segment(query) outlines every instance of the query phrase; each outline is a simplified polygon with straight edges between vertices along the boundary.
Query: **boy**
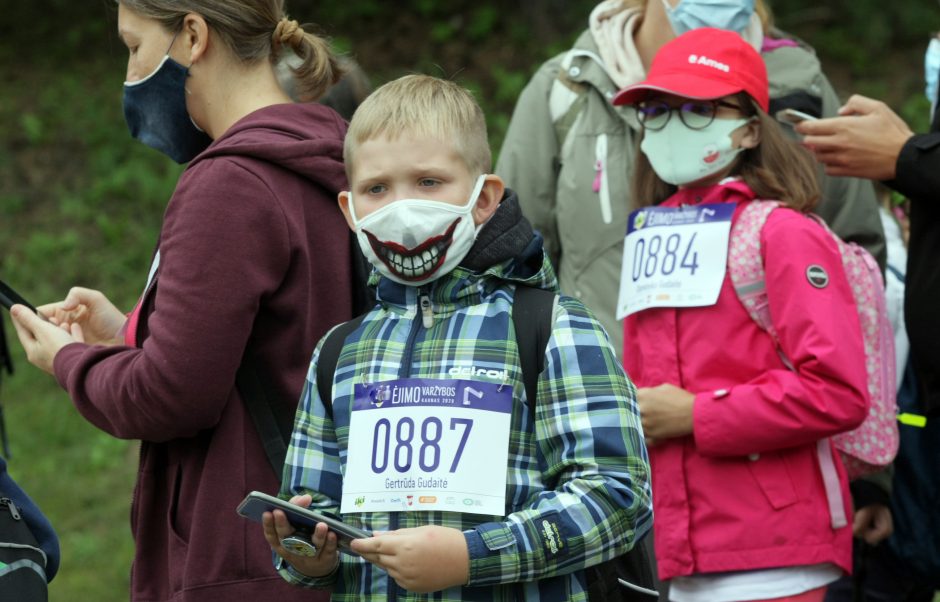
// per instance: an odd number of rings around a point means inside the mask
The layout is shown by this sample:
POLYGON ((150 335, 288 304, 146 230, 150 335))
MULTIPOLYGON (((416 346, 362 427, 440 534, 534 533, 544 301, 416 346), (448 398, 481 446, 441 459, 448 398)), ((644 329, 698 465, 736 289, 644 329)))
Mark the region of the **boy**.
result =
POLYGON ((321 523, 311 537, 316 553, 310 558, 288 552, 280 542, 294 531, 281 511, 265 514, 264 529, 282 576, 293 584, 333 590, 333 600, 427 599, 415 592, 436 592, 436 600, 586 600, 583 568, 626 552, 651 526, 649 468, 632 385, 626 378, 602 328, 578 300, 558 297, 534 410, 525 395, 510 312, 517 285, 557 290, 556 278, 542 250, 541 238, 522 216, 515 195, 493 174, 483 113, 467 91, 450 82, 412 74, 380 87, 357 109, 343 149, 351 190, 339 194, 339 203, 366 256, 379 272, 372 275, 379 303, 345 340, 332 383, 332 403, 321 401, 315 381, 320 346, 313 357, 287 457, 282 490, 297 505, 340 514, 349 523, 377 534, 351 544, 360 557, 337 553, 336 537, 321 523))

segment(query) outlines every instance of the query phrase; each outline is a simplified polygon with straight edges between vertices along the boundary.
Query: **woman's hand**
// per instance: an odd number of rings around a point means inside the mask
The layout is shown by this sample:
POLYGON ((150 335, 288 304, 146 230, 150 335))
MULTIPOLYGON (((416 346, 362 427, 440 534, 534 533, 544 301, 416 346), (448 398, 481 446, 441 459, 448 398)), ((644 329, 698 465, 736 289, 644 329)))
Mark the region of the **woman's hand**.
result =
POLYGON ((419 593, 436 592, 450 587, 467 584, 469 576, 469 553, 463 532, 457 529, 439 526, 414 527, 378 534, 371 538, 354 540, 350 546, 365 559, 387 571, 399 586, 409 591, 419 593))
POLYGON ((641 415, 641 421, 648 446, 653 446, 661 440, 689 435, 693 433, 693 416, 694 394, 670 384, 662 384, 656 387, 643 388, 637 389, 637 399, 641 415))
MULTIPOLYGON (((264 535, 272 550, 299 572, 310 577, 323 577, 335 570, 339 562, 336 534, 329 531, 327 525, 323 523, 318 523, 310 538, 311 543, 316 547, 316 554, 310 558, 292 553, 281 545, 282 539, 293 534, 296 530, 289 522, 283 511, 276 509, 272 512, 265 512, 262 516, 264 535)), ((312 500, 310 495, 292 497, 288 502, 303 508, 308 508, 312 500)))
POLYGON ((59 326, 66 332, 72 332, 75 326, 79 327, 86 343, 101 345, 123 344, 122 329, 127 317, 119 310, 99 291, 74 286, 63 301, 44 305, 38 308, 41 314, 49 317, 50 322, 59 326))
POLYGON ((48 373, 52 374, 54 359, 60 349, 73 342, 83 342, 81 328, 76 326, 69 328, 61 328, 40 317, 23 305, 14 305, 11 309, 12 321, 18 337, 26 352, 28 361, 48 373))

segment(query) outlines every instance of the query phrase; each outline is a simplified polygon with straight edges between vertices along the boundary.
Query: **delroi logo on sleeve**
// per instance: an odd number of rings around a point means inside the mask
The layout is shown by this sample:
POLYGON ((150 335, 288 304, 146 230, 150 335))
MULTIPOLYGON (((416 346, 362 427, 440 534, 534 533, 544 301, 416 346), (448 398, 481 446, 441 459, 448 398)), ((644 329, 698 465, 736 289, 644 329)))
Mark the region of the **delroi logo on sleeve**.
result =
POLYGON ((557 522, 553 520, 543 519, 540 524, 544 547, 550 556, 556 557, 563 552, 565 552, 566 544, 565 540, 562 536, 557 522))

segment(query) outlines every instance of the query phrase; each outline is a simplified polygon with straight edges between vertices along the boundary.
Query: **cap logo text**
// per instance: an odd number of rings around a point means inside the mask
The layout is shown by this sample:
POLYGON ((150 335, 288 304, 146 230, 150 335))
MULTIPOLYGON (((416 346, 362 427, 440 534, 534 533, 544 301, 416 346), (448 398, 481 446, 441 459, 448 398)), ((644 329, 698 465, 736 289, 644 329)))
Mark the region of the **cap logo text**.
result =
POLYGON ((709 67, 728 73, 730 72, 730 67, 725 64, 707 57, 691 54, 688 60, 689 64, 695 64, 709 67))

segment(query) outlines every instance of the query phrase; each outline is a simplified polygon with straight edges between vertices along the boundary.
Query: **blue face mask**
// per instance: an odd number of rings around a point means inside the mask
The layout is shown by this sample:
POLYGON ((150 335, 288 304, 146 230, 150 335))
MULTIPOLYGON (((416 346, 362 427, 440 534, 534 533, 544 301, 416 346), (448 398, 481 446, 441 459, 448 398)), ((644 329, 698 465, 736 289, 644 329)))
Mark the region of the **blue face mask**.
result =
POLYGON ((195 125, 187 111, 185 84, 189 69, 170 59, 169 50, 160 65, 147 77, 135 82, 125 82, 123 100, 124 114, 132 137, 153 148, 162 152, 178 163, 186 163, 208 147, 213 140, 195 125))
POLYGON ((926 95, 931 104, 931 115, 933 113, 938 101, 938 85, 940 85, 940 39, 934 38, 929 42, 925 57, 925 63, 926 95))
POLYGON ((671 8, 667 1, 663 0, 665 11, 674 31, 677 36, 692 30, 704 27, 709 27, 741 33, 748 25, 755 9, 755 0, 681 0, 677 6, 671 8))

